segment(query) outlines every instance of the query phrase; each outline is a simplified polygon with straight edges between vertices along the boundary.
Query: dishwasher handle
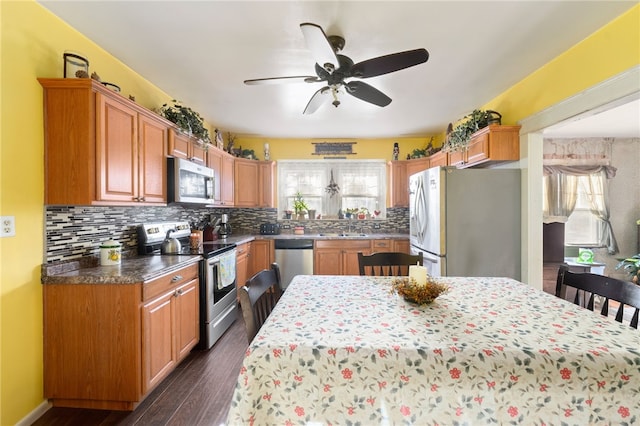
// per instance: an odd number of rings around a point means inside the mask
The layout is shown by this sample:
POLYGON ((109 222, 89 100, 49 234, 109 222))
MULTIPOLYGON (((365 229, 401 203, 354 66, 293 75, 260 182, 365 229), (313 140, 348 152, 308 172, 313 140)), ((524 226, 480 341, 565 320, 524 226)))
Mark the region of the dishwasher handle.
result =
POLYGON ((274 244, 275 246, 275 250, 292 250, 309 249, 313 249, 314 239, 302 239, 294 238, 292 239, 276 239, 274 244))

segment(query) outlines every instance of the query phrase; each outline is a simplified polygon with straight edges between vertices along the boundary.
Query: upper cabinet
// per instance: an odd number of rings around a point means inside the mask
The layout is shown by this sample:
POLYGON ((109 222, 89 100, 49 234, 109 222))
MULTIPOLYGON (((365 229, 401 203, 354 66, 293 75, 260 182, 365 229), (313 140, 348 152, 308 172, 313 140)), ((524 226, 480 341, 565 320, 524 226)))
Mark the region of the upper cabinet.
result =
POLYGON ((469 143, 464 151, 455 153, 450 153, 450 165, 454 165, 459 168, 463 168, 481 165, 485 166, 491 163, 494 163, 519 160, 520 156, 519 135, 520 126, 512 126, 490 125, 473 134, 469 143))
POLYGON ((240 158, 236 158, 234 165, 234 205, 238 207, 274 207, 274 178, 275 164, 270 161, 259 161, 240 158))
POLYGON ((91 79, 39 79, 44 91, 45 177, 45 205, 121 205, 166 204, 166 163, 168 134, 171 123, 143 108, 91 79))
POLYGON ((204 165, 206 161, 207 145, 173 128, 169 132, 169 155, 173 156, 173 157, 186 159, 204 165))

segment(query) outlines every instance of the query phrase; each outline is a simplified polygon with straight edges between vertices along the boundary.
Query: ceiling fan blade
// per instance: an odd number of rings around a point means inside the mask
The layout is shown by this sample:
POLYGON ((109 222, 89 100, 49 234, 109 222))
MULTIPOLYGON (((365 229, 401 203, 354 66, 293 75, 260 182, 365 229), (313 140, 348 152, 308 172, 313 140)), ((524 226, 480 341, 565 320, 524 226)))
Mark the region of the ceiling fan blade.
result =
POLYGON ((312 114, 317 110, 329 100, 331 99, 329 95, 330 95, 330 86, 325 86, 314 93, 314 94, 309 101, 302 114, 312 114))
POLYGON ((300 26, 307 44, 307 46, 311 52, 316 63, 328 71, 331 72, 338 67, 339 62, 335 52, 322 28, 316 24, 310 23, 302 23, 300 26), (329 66, 326 64, 332 64, 329 66))
POLYGON ((378 57, 363 61, 353 65, 351 69, 351 76, 361 78, 367 78, 381 75, 397 71, 423 63, 428 60, 429 55, 426 49, 422 48, 387 55, 378 57))
POLYGON ((261 85, 270 84, 293 83, 311 83, 323 81, 316 76, 292 76, 290 77, 279 77, 269 78, 253 79, 245 80, 244 83, 248 85, 261 85))
POLYGON ((353 96, 364 101, 374 104, 381 107, 384 107, 390 104, 392 100, 385 94, 364 82, 358 81, 352 81, 345 84, 346 91, 353 96))

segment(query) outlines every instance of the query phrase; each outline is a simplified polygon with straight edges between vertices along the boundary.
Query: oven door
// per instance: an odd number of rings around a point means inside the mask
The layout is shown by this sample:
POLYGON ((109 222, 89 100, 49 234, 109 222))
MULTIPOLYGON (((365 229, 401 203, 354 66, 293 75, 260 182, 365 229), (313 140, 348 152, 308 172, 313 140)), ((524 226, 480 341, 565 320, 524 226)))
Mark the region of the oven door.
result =
POLYGON ((209 307, 223 299, 229 293, 236 288, 236 250, 234 249, 206 260, 206 269, 207 297, 211 299, 209 303, 209 307))

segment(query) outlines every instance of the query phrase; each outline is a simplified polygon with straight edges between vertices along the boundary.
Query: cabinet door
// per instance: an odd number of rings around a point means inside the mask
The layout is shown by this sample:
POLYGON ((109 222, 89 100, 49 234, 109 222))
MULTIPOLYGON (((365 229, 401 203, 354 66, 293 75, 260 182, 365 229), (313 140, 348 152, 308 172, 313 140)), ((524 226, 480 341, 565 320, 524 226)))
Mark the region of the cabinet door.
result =
POLYGON ((389 204, 390 207, 409 207, 409 186, 407 170, 408 162, 406 161, 392 161, 390 167, 390 190, 391 188, 389 204))
POLYGON ((410 254, 410 243, 408 239, 395 239, 397 240, 393 240, 393 246, 392 244, 393 249, 392 251, 405 253, 410 254))
POLYGON ((234 206, 234 171, 235 159, 230 155, 223 155, 222 159, 221 186, 221 205, 228 206, 234 206))
POLYGON ((223 152, 216 148, 209 148, 207 155, 207 166, 214 170, 214 204, 218 205, 222 204, 221 199, 222 166, 222 162, 223 152))
MULTIPOLYGON (((408 182, 409 177, 414 174, 420 172, 429 168, 429 167, 433 167, 430 158, 426 157, 425 158, 415 159, 406 161, 406 177, 408 182)), ((446 154, 445 156, 445 166, 446 164, 446 154)))
POLYGON ((249 265, 250 243, 245 243, 237 246, 237 258, 236 260, 237 264, 236 271, 237 287, 240 288, 245 285, 248 278, 249 269, 249 265))
POLYGON ((251 263, 248 275, 250 277, 264 269, 269 269, 274 260, 275 255, 274 248, 274 241, 266 239, 264 240, 255 240, 251 242, 251 263))
POLYGON ((189 146, 189 160, 196 163, 204 165, 206 161, 206 156, 207 148, 204 144, 192 140, 191 144, 189 146))
POLYGON ((443 166, 447 166, 448 162, 448 157, 447 152, 441 151, 439 151, 429 157, 429 163, 430 167, 443 166))
POLYGON ((175 314, 174 291, 162 295, 146 304, 142 307, 143 325, 143 392, 145 393, 155 386, 174 369, 176 365, 174 333, 173 332, 175 314))
POLYGON ((234 205, 238 207, 254 207, 258 206, 258 164, 255 160, 240 159, 236 159, 234 166, 234 205))
POLYGON ((362 252, 364 254, 371 254, 371 240, 355 240, 351 241, 347 241, 344 246, 342 261, 342 275, 359 275, 359 271, 358 252, 362 252))
POLYGON ((189 147, 191 143, 191 139, 186 135, 179 132, 175 129, 171 129, 169 133, 169 146, 168 151, 169 155, 178 158, 189 159, 189 147))
POLYGON ((178 288, 176 292, 175 302, 176 322, 177 358, 178 361, 182 360, 189 354, 191 350, 199 341, 199 296, 198 279, 196 278, 178 288))
POLYGON ((137 201, 138 193, 138 136, 137 131, 138 115, 136 111, 115 99, 108 98, 97 92, 96 97, 97 109, 100 113, 96 117, 96 125, 98 130, 96 147, 98 170, 97 175, 98 201, 137 201))
POLYGON ((314 275, 341 275, 342 266, 342 250, 338 248, 333 249, 316 249, 314 252, 314 275))
POLYGON ((158 120, 144 114, 140 114, 138 123, 140 140, 139 147, 139 200, 146 202, 166 203, 167 199, 166 190, 166 163, 167 151, 168 129, 167 125, 158 120))
POLYGON ((258 186, 259 191, 258 194, 258 207, 267 207, 274 208, 276 207, 275 200, 275 162, 270 162, 263 161, 259 163, 258 186))

